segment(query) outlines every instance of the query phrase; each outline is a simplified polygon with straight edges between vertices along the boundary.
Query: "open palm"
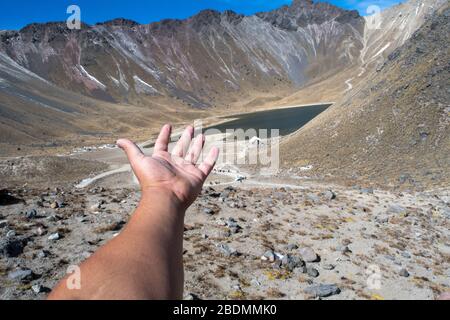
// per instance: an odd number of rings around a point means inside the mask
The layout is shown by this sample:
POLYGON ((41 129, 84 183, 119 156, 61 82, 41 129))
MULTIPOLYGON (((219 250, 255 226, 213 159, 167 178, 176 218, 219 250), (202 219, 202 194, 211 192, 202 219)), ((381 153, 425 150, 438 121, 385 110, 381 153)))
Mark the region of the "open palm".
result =
POLYGON ((125 139, 118 140, 117 145, 125 151, 134 172, 138 179, 143 192, 152 190, 155 188, 163 189, 174 194, 183 206, 186 208, 192 204, 200 193, 203 184, 213 168, 218 157, 219 150, 216 148, 212 148, 208 155, 202 163, 196 166, 204 146, 205 138, 202 133, 192 142, 194 131, 192 126, 187 127, 171 153, 168 152, 168 146, 170 141, 171 129, 171 125, 165 125, 161 130, 154 147, 154 151, 152 156, 145 156, 138 146, 129 140, 125 139))

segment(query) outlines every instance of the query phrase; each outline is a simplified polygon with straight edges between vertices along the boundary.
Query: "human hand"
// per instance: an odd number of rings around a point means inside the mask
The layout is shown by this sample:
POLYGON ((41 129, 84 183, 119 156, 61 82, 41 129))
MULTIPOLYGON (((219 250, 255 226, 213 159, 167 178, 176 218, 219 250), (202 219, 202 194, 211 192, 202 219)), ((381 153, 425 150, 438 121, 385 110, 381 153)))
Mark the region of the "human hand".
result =
POLYGON ((219 152, 217 147, 212 148, 203 162, 197 166, 197 162, 204 147, 205 137, 202 133, 192 142, 194 131, 192 126, 187 127, 171 153, 168 152, 168 145, 170 141, 171 129, 171 125, 164 125, 155 143, 153 156, 145 156, 137 145, 128 139, 121 139, 117 141, 117 145, 125 151, 134 172, 139 181, 144 198, 146 193, 156 193, 161 191, 170 193, 183 209, 187 209, 197 198, 206 179, 212 170, 218 158, 219 152))

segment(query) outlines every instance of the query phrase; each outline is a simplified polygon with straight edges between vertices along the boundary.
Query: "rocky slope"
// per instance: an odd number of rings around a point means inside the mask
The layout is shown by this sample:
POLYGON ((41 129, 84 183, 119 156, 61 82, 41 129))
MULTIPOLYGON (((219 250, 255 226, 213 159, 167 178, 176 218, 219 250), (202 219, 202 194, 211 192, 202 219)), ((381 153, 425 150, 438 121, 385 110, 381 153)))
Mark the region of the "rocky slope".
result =
POLYGON ((401 47, 391 53, 383 64, 378 65, 377 69, 362 83, 348 94, 343 100, 315 119, 286 142, 281 151, 288 166, 307 162, 313 165, 317 172, 328 173, 338 176, 370 178, 386 185, 395 185, 404 184, 409 187, 440 185, 447 184, 450 178, 450 119, 449 115, 450 55, 448 48, 450 25, 450 11, 447 5, 429 20, 401 47))
POLYGON ((405 43, 411 36, 426 20, 430 18, 436 10, 447 2, 441 0, 435 1, 409 0, 401 4, 386 9, 379 14, 365 17, 366 23, 366 27, 363 41, 365 45, 361 55, 362 67, 367 69, 371 65, 378 65, 384 62, 390 53, 405 43))

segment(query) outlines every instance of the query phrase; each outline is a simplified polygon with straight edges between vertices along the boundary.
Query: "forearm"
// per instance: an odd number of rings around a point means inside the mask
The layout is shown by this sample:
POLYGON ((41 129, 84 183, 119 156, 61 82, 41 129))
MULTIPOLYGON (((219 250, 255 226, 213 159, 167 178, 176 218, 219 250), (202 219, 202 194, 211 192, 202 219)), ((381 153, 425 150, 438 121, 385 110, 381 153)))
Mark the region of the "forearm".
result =
POLYGON ((182 248, 184 221, 184 211, 170 192, 154 190, 147 190, 143 193, 141 202, 127 225, 122 232, 81 265, 81 290, 68 290, 64 279, 52 293, 49 298, 60 299, 174 299, 182 298, 183 282, 182 248))
POLYGON ((81 290, 70 290, 67 285, 67 278, 62 280, 49 297, 51 299, 177 299, 182 298, 184 278, 182 256, 184 219, 185 211, 197 198, 206 179, 211 172, 218 158, 219 152, 218 148, 212 148, 202 163, 197 164, 205 142, 205 135, 200 135, 192 142, 194 131, 193 126, 188 126, 172 150, 172 154, 168 153, 171 131, 171 125, 164 125, 156 141, 152 157, 146 156, 134 142, 121 138, 117 143, 126 153, 132 168, 137 177, 143 190, 141 203, 121 234, 112 240, 81 265, 81 290))

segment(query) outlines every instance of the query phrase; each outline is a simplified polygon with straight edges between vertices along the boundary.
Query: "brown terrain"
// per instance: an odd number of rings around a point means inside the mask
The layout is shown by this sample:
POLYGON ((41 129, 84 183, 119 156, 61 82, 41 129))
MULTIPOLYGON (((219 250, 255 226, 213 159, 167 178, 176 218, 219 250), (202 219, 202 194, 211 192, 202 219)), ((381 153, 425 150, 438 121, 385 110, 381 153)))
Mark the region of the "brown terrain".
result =
POLYGON ((375 181, 385 186, 397 186, 402 183, 412 187, 448 186, 450 169, 450 120, 449 116, 450 52, 448 48, 450 26, 446 8, 440 16, 425 23, 418 32, 414 33, 410 41, 390 54, 385 62, 377 67, 376 71, 326 112, 320 115, 284 142, 281 153, 286 161, 286 166, 296 167, 296 163, 307 163, 315 166, 318 172, 348 177, 361 176, 367 180, 375 181))

